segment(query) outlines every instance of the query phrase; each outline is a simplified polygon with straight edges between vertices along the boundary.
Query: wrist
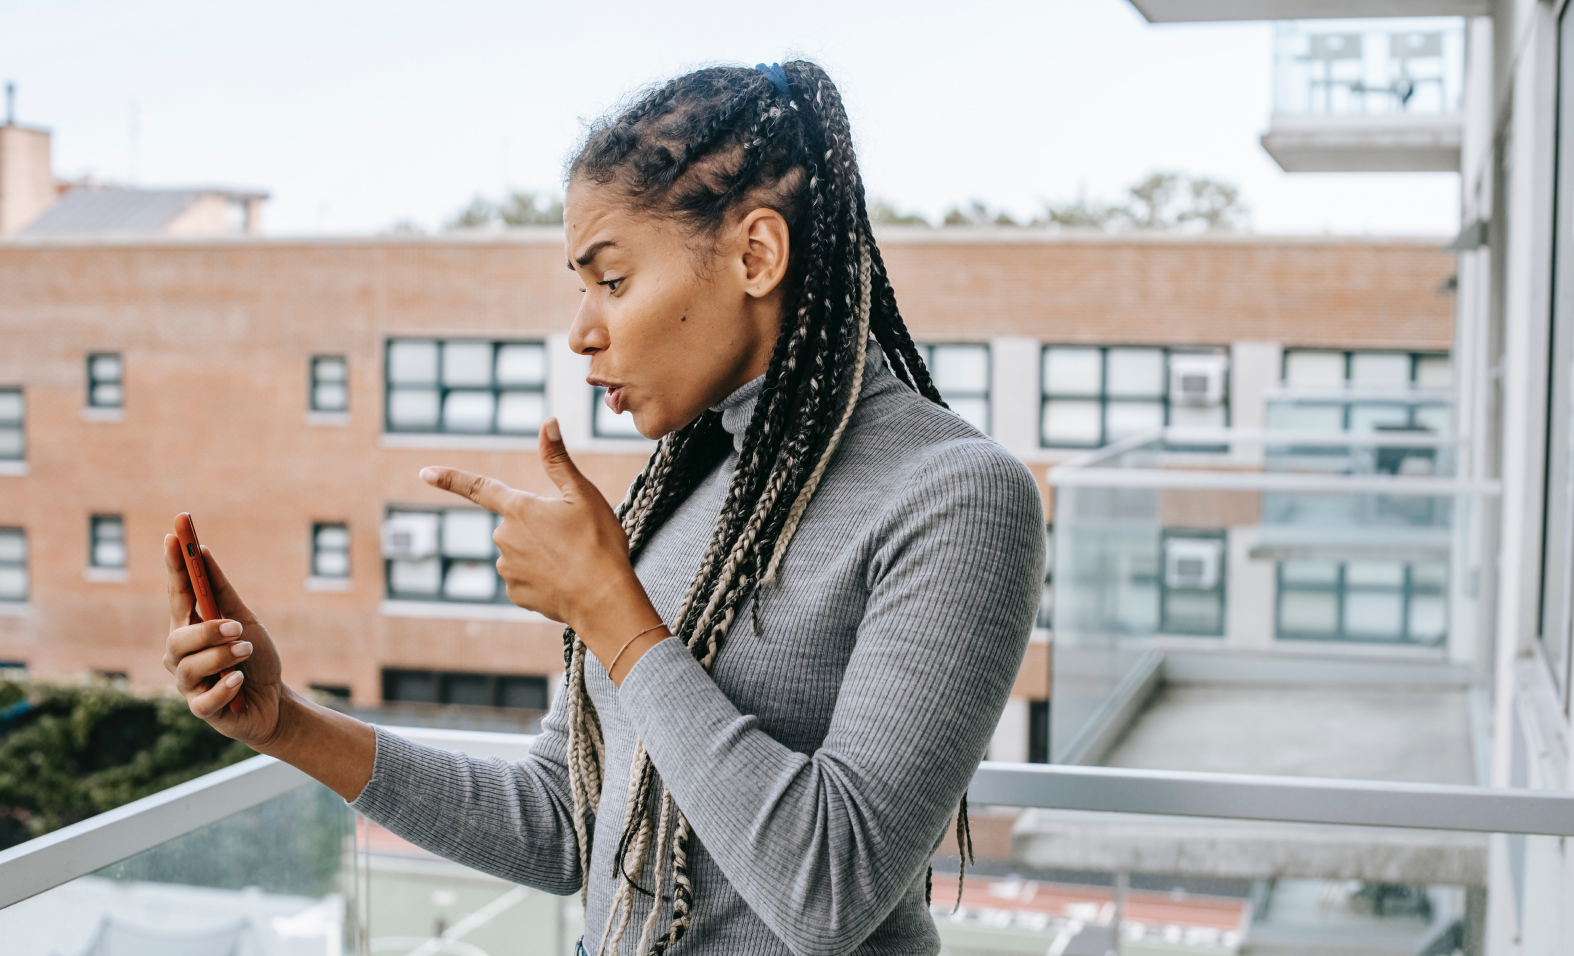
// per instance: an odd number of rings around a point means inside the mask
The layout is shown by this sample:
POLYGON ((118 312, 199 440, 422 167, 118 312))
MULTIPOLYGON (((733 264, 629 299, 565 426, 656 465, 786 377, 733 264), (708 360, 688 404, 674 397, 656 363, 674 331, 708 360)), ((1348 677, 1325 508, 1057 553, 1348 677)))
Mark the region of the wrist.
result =
POLYGON ((606 663, 637 632, 665 623, 655 609, 637 576, 630 567, 625 574, 609 576, 603 586, 586 595, 587 600, 570 624, 591 651, 606 663))

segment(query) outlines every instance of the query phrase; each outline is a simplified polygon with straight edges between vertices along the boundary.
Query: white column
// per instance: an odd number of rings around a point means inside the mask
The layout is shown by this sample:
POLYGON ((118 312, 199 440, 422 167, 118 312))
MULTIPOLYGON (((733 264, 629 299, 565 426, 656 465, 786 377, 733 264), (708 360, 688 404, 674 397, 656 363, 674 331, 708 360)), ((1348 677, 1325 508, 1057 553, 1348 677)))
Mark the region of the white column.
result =
POLYGON ((1025 337, 998 337, 991 340, 991 436, 1017 457, 1027 458, 1039 452, 1038 427, 1040 399, 1039 371, 1041 344, 1038 340, 1025 337))
MULTIPOLYGON (((1266 423, 1266 393, 1280 383, 1283 349, 1279 342, 1241 341, 1232 344, 1230 375, 1230 420, 1233 428, 1263 428, 1266 423)), ((1236 465, 1261 467, 1263 460, 1263 445, 1250 441, 1234 443, 1232 458, 1236 465)))
POLYGON ((1275 562, 1267 560, 1254 560, 1249 557, 1251 550, 1258 543, 1260 530, 1256 525, 1226 528, 1227 544, 1225 639, 1232 648, 1266 649, 1272 646, 1276 630, 1275 614, 1276 602, 1275 562))

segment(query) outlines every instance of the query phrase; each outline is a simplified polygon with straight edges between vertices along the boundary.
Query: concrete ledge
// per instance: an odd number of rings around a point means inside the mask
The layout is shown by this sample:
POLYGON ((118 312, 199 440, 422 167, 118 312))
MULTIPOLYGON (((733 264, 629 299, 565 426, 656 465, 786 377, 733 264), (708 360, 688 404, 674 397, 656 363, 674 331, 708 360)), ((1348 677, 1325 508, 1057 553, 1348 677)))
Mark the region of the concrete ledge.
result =
POLYGON ((1488 841, 1484 834, 1445 831, 1288 824, 1056 810, 1024 811, 1013 831, 1013 858, 1022 865, 1038 868, 1166 874, 1236 879, 1292 878, 1369 881, 1400 884, 1486 885, 1488 841))

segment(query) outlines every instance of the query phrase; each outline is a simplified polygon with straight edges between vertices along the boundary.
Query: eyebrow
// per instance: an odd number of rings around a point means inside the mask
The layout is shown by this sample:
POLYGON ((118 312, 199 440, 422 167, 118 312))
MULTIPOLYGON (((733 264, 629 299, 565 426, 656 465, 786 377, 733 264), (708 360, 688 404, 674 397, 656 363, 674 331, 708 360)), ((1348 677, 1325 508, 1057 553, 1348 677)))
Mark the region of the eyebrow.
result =
POLYGON ((603 240, 592 245, 573 261, 567 264, 567 268, 571 271, 576 271, 576 264, 581 267, 589 266, 603 249, 615 246, 616 242, 612 240, 603 240))

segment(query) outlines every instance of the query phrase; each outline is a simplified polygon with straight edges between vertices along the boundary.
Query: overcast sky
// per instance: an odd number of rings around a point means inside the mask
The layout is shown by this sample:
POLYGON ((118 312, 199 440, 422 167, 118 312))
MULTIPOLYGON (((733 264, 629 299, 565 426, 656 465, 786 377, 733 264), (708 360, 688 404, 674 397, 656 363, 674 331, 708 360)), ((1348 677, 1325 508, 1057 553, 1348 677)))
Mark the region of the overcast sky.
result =
POLYGON ((324 0, 107 2, 0 0, 0 78, 18 82, 18 120, 54 129, 56 172, 157 185, 213 183, 264 187, 273 194, 264 218, 269 233, 370 232, 404 220, 436 229, 476 193, 497 194, 507 187, 559 190, 563 159, 589 120, 643 85, 699 65, 815 57, 845 92, 870 193, 932 216, 973 197, 1030 216, 1042 198, 1114 198, 1151 169, 1184 171, 1235 182, 1251 208, 1251 227, 1263 233, 1448 234, 1456 229, 1458 178, 1452 174, 1282 174, 1257 144, 1271 109, 1269 24, 1149 26, 1124 0, 1068 0, 866 3, 849 0, 553 3, 324 0))

